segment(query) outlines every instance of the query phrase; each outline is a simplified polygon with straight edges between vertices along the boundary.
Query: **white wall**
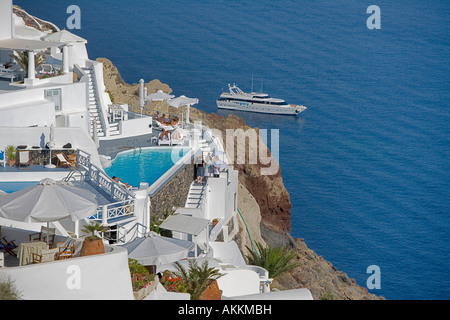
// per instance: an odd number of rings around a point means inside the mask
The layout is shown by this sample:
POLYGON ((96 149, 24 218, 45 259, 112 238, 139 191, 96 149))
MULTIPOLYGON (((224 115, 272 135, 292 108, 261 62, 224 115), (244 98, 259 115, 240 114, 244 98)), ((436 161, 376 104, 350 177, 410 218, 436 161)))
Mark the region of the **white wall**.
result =
POLYGON ((0 93, 0 109, 5 108, 16 105, 24 104, 36 101, 40 101, 44 99, 43 88, 25 89, 20 90, 12 90, 8 92, 4 92, 0 93))
POLYGON ((54 123, 55 115, 55 110, 54 103, 44 99, 36 100, 31 103, 20 104, 12 106, 9 108, 0 108, 0 126, 8 126, 25 127, 38 125, 39 126, 50 125, 54 123))
MULTIPOLYGON (((41 146, 42 140, 44 144, 49 141, 50 127, 28 127, 24 128, 12 127, 0 127, 0 148, 3 148, 8 145, 12 145, 16 146, 21 145, 27 145, 28 147, 35 146, 41 146)), ((101 164, 95 144, 85 131, 79 128, 54 128, 54 134, 55 148, 60 148, 67 143, 71 143, 73 149, 81 149, 91 155, 91 162, 101 168, 101 164)))
POLYGON ((144 118, 131 119, 126 121, 122 121, 119 123, 119 127, 121 135, 121 137, 128 137, 145 134, 148 134, 152 133, 152 128, 148 126, 152 124, 152 117, 142 117, 144 118))
POLYGON ((84 67, 87 60, 88 60, 88 56, 86 48, 86 45, 83 43, 74 43, 68 46, 69 50, 69 69, 72 70, 74 64, 78 64, 82 67, 84 67))
POLYGON ((217 282, 220 290, 222 290, 222 295, 225 297, 231 297, 247 295, 256 294, 260 294, 260 281, 259 277, 257 273, 253 271, 244 269, 232 269, 228 270, 222 270, 225 275, 218 279, 217 282))
POLYGON ((214 178, 212 177, 208 179, 208 186, 206 194, 208 198, 206 204, 207 202, 206 219, 212 219, 216 218, 229 220, 234 212, 234 195, 237 195, 238 177, 237 172, 230 167, 228 172, 222 172, 219 178, 214 178))
POLYGON ((0 40, 5 39, 12 38, 12 32, 13 34, 12 25, 12 0, 1 0, 0 3, 0 40))
POLYGON ((16 288, 21 292, 23 300, 98 300, 102 299, 111 300, 132 300, 134 299, 128 262, 128 254, 126 249, 119 247, 104 246, 106 250, 113 250, 106 253, 97 255, 73 258, 64 260, 24 266, 20 267, 2 268, 2 273, 14 281, 16 288))
POLYGON ((61 113, 66 117, 65 124, 67 126, 83 128, 89 134, 89 124, 88 101, 86 82, 71 83, 72 79, 72 74, 40 80, 39 81, 47 82, 46 86, 35 88, 28 88, 20 90, 14 90, 0 94, 0 126, 16 126, 24 127, 36 125, 39 126, 49 126, 55 123, 55 110, 54 103, 45 99, 45 90, 61 89, 61 113), (59 81, 62 83, 54 83, 59 81))

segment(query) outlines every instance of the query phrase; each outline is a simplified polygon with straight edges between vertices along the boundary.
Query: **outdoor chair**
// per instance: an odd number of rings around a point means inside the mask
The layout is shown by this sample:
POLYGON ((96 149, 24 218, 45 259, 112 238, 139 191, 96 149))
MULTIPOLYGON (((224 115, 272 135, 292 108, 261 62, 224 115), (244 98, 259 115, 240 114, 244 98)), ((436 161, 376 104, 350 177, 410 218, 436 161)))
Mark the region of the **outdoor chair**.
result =
POLYGON ((62 153, 58 153, 54 155, 57 157, 57 167, 67 167, 71 169, 74 168, 78 168, 76 161, 72 160, 70 160, 62 153))
POLYGON ((53 65, 47 64, 43 64, 41 65, 40 66, 40 71, 39 69, 38 73, 43 75, 47 74, 51 74, 55 71, 54 70, 52 66, 53 65))
POLYGON ((3 165, 3 167, 6 167, 6 158, 4 150, 0 150, 0 165, 3 165))
POLYGON ((30 151, 26 150, 19 150, 19 169, 30 169, 31 163, 30 151), (27 168, 22 168, 25 167, 27 168))
POLYGON ((34 252, 32 252, 32 264, 42 263, 42 255, 40 254, 38 254, 34 252))
POLYGON ((59 252, 56 253, 56 260, 60 260, 72 258, 74 254, 75 248, 75 244, 74 244, 67 246, 63 246, 59 247, 59 252))
POLYGON ((36 233, 32 234, 29 235, 29 241, 41 241, 46 242, 47 240, 47 235, 49 238, 49 245, 51 248, 54 244, 55 236, 55 232, 56 228, 49 228, 42 226, 41 227, 41 232, 36 233))
POLYGON ((0 250, 2 250, 9 254, 14 256, 17 257, 17 255, 13 250, 17 248, 18 246, 13 242, 16 240, 7 241, 5 235, 4 237, 0 238, 0 250))

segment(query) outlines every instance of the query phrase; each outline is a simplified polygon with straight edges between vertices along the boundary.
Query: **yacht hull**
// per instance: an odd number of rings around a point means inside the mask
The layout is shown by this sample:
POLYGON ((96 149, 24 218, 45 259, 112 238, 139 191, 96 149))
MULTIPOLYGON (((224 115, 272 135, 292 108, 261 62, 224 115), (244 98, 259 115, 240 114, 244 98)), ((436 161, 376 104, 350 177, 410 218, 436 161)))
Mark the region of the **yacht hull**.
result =
POLYGON ((267 114, 290 115, 297 115, 307 108, 303 106, 294 105, 296 106, 283 107, 271 106, 263 104, 243 102, 238 102, 240 103, 235 102, 217 101, 217 107, 220 109, 224 109, 240 111, 262 113, 267 114))

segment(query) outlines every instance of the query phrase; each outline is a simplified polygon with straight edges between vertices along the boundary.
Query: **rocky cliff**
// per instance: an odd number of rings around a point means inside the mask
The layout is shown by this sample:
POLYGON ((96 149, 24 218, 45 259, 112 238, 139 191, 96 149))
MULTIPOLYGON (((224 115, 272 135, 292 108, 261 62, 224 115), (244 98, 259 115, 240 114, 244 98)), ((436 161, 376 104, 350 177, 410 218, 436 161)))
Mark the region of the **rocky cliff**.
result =
MULTIPOLYGON (((235 239, 245 254, 246 246, 251 247, 250 237, 253 242, 260 242, 274 246, 280 245, 297 252, 296 260, 300 263, 299 267, 280 277, 274 282, 274 288, 283 289, 300 288, 304 287, 309 289, 315 299, 383 299, 367 292, 365 288, 360 287, 356 282, 313 251, 308 248, 303 239, 295 239, 287 233, 291 230, 290 219, 290 212, 291 206, 289 194, 283 184, 281 169, 272 175, 261 175, 261 169, 268 166, 258 162, 252 165, 247 157, 244 164, 236 164, 238 159, 232 159, 235 167, 239 172, 239 204, 245 223, 240 219, 240 232, 235 239)), ((132 106, 138 106, 138 84, 129 85, 123 81, 117 68, 107 58, 98 58, 97 61, 102 62, 104 67, 104 76, 106 89, 110 92, 116 102, 128 103, 132 106)), ((221 135, 226 146, 226 129, 242 129, 244 133, 251 128, 247 126, 242 118, 231 114, 226 118, 213 113, 207 113, 192 107, 190 115, 192 119, 200 119, 221 135)), ((157 80, 153 80, 145 84, 149 94, 155 92, 159 89, 171 94, 171 88, 157 80)), ((175 113, 179 110, 171 108, 164 102, 152 102, 146 108, 159 110, 166 113, 175 113)), ((256 147, 247 142, 246 149, 250 153, 252 148, 267 148, 260 140, 256 147)), ((153 113, 151 109, 147 111, 153 113)))

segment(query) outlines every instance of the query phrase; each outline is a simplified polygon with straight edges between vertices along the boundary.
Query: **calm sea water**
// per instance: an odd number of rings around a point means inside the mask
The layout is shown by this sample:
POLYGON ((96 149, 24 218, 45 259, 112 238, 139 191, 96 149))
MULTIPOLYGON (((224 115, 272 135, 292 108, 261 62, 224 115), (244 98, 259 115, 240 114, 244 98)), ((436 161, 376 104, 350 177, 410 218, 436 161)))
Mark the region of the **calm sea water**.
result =
POLYGON ((450 3, 446 1, 375 1, 381 10, 381 30, 368 30, 366 9, 372 2, 336 0, 332 1, 202 0, 132 1, 42 0, 38 2, 18 0, 14 2, 37 16, 55 22, 61 29, 66 25, 68 5, 76 4, 81 8, 81 29, 75 32, 88 40, 88 51, 91 58, 106 57, 113 61, 128 83, 157 78, 171 86, 176 94, 200 98, 199 108, 209 112, 217 112, 215 100, 228 83, 236 82, 245 92, 250 90, 253 75, 255 90, 261 87, 273 96, 285 98, 289 103, 301 103, 309 108, 298 118, 239 113, 250 126, 280 130, 280 162, 284 180, 292 201, 292 235, 304 238, 308 246, 365 287, 368 265, 378 265, 381 272, 381 288, 369 291, 390 299, 450 299, 450 160, 449 61, 449 23, 450 3))

